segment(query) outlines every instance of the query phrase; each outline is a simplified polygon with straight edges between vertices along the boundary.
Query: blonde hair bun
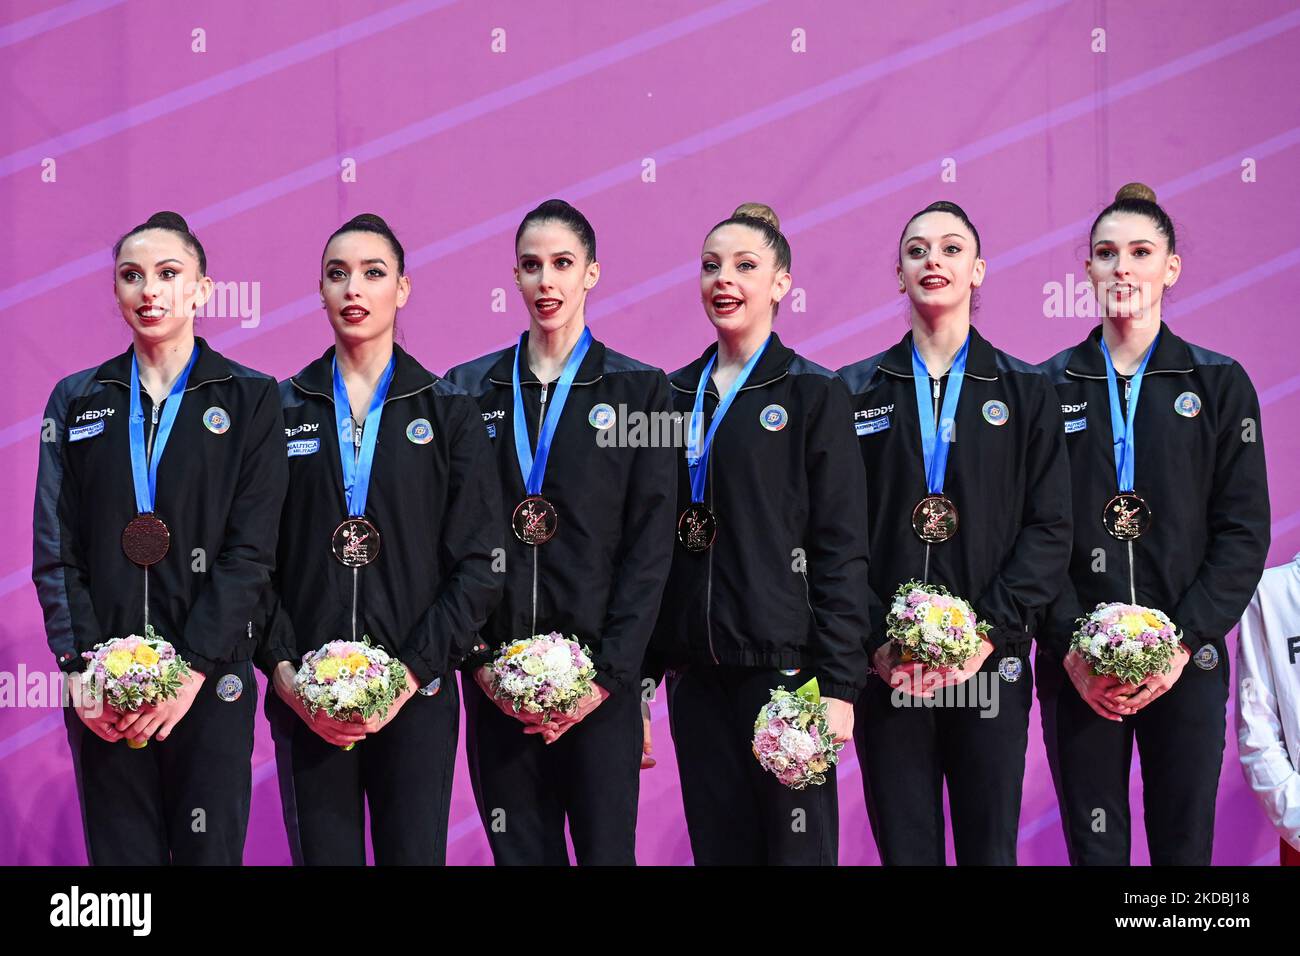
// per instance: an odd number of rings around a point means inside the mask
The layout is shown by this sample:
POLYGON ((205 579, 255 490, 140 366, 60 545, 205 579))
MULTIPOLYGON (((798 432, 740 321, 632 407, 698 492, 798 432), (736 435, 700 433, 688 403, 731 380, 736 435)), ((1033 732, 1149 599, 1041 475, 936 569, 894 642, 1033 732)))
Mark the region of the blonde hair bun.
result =
POLYGON ((745 217, 758 219, 766 222, 779 232, 780 224, 778 216, 770 206, 760 203, 747 202, 737 206, 731 217, 745 217))
POLYGON ((1142 182, 1132 182, 1124 185, 1115 193, 1115 201, 1132 200, 1140 200, 1153 203, 1157 202, 1156 194, 1152 188, 1142 182))

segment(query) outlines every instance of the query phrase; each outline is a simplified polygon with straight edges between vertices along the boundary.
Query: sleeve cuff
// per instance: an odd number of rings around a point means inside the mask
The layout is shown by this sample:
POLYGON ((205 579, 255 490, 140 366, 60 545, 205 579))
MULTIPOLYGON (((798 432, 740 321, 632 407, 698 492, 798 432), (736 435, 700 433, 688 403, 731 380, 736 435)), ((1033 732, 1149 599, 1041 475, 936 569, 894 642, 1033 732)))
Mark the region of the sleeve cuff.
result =
POLYGON ((613 675, 608 665, 600 661, 594 661, 596 672, 594 682, 613 695, 625 693, 628 689, 626 683, 613 675))
POLYGON ((845 701, 851 704, 856 702, 860 689, 852 685, 824 682, 819 676, 818 681, 819 694, 823 698, 833 698, 845 701))
POLYGON ((217 661, 198 655, 188 648, 176 645, 177 654, 190 666, 191 670, 198 672, 206 677, 211 675, 217 668, 217 661))
POLYGON ((425 687, 440 675, 439 672, 429 667, 425 661, 417 655, 410 655, 405 657, 398 657, 401 662, 414 676, 420 687, 425 687))

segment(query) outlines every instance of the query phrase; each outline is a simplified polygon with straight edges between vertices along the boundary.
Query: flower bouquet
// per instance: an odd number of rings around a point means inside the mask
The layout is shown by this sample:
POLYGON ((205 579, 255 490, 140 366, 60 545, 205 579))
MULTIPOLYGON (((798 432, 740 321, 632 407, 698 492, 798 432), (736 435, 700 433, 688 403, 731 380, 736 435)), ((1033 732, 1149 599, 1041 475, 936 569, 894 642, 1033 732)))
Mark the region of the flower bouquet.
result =
POLYGON ((771 700, 760 709, 755 722, 752 749, 761 766, 775 775, 782 784, 796 791, 824 783, 829 769, 838 763, 838 752, 844 745, 835 742, 827 723, 827 705, 821 701, 815 677, 792 693, 781 686, 771 692, 771 700))
POLYGON ((497 698, 509 701, 515 713, 540 714, 543 721, 548 720, 552 712, 573 713, 579 701, 592 693, 592 681, 596 674, 589 650, 574 639, 566 638, 557 632, 504 643, 490 666, 492 692, 497 698))
POLYGON ((982 638, 991 630, 991 625, 979 621, 968 602, 952 595, 942 586, 909 581, 898 588, 886 620, 886 631, 889 639, 899 648, 903 664, 917 663, 930 668, 960 668, 980 650, 982 638))
MULTIPOLYGON (((183 680, 190 672, 189 665, 179 656, 171 643, 159 637, 151 625, 146 625, 144 637, 133 635, 97 644, 93 650, 81 655, 89 662, 82 674, 83 684, 90 699, 101 699, 120 712, 135 711, 146 705, 153 705, 178 696, 183 680)), ((136 750, 145 747, 148 741, 135 741, 128 738, 127 744, 136 750)))
POLYGON ((1180 636, 1174 624, 1162 611, 1137 605, 1115 602, 1098 604, 1094 611, 1077 621, 1078 629, 1073 636, 1071 645, 1098 675, 1110 675, 1127 684, 1138 684, 1152 674, 1168 672, 1179 645, 1180 636))
MULTIPOLYGON (((367 637, 361 642, 335 640, 305 655, 294 680, 295 691, 313 718, 320 709, 333 719, 345 722, 364 721, 377 714, 384 717, 406 684, 408 671, 401 662, 389 656, 383 648, 371 645, 367 637)), ((343 750, 351 750, 355 744, 350 744, 343 750)))

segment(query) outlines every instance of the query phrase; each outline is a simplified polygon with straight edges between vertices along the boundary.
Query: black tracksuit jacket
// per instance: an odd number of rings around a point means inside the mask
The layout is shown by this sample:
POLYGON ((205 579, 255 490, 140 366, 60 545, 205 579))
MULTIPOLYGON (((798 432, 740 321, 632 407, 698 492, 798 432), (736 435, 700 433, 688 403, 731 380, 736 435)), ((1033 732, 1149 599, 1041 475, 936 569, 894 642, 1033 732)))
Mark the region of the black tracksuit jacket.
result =
MULTIPOLYGON (((1062 415, 1057 424, 1069 449, 1076 530, 1068 584, 1051 614, 1044 642, 1058 659, 1067 653, 1076 620, 1101 602, 1130 601, 1130 575, 1138 604, 1162 609, 1183 632, 1183 640, 1194 653, 1204 644, 1214 644, 1221 660, 1227 662, 1225 637, 1241 617, 1261 577, 1270 543, 1270 511, 1258 396, 1244 369, 1233 359, 1187 343, 1162 323, 1159 339, 1144 376, 1137 407, 1134 491, 1150 505, 1153 520, 1147 532, 1130 543, 1113 538, 1102 524, 1103 507, 1118 492, 1104 355, 1100 349, 1100 325, 1080 345, 1064 350, 1040 366, 1056 387, 1062 415)), ((1125 376, 1118 385, 1121 404, 1125 403, 1125 376)))
MULTIPOLYGON (((252 658, 256 642, 254 623, 257 605, 274 567, 277 523, 288 474, 280 441, 283 425, 275 379, 227 360, 197 337, 198 354, 158 470, 155 509, 172 534, 167 555, 148 570, 149 622, 197 671, 210 675, 220 664, 252 658), (224 411, 225 430, 217 431, 204 424, 212 409, 224 411)), ((136 513, 129 440, 131 350, 97 367, 65 378, 55 387, 46 409, 35 499, 33 577, 44 612, 49 645, 64 672, 84 669, 81 653, 104 641, 142 632, 146 572, 128 560, 122 551, 121 532, 136 513)), ((141 388, 146 443, 151 448, 161 410, 141 388)))
MULTIPOLYGON (((847 392, 833 373, 797 355, 774 335, 717 430, 709 458, 704 502, 717 516, 717 536, 711 548, 699 554, 674 546, 671 574, 645 669, 656 681, 666 668, 715 665, 808 670, 823 695, 854 702, 869 673, 864 646, 868 632, 867 490, 853 444, 847 392), (760 414, 774 407, 775 422, 760 414)), ((675 410, 689 420, 700 375, 717 348, 715 343, 695 362, 670 375, 675 410)), ((684 447, 678 458, 677 493, 680 512, 692 500, 684 447)), ((721 397, 710 384, 705 396, 701 437, 706 433, 721 397)))
MULTIPOLYGON (((523 544, 510 529, 511 515, 526 493, 514 442, 512 373, 515 347, 494 352, 452 369, 446 375, 476 399, 500 480, 502 514, 495 529, 506 542, 505 596, 482 632, 487 649, 469 662, 475 666, 490 660, 502 643, 556 630, 591 647, 598 683, 611 692, 635 690, 668 572, 676 517, 672 448, 663 443, 662 425, 670 410, 665 373, 620 354, 594 340, 579 367, 553 439, 541 493, 558 511, 557 533, 540 547, 523 544), (596 409, 606 405, 614 418, 600 418, 596 409)), ((530 444, 534 451, 542 413, 556 383, 540 383, 525 359, 520 364, 521 391, 530 444)))
MULTIPOLYGON (((943 490, 956 506, 960 523, 953 539, 928 546, 912 529, 913 508, 928 493, 912 364, 912 332, 885 352, 839 370, 852 396, 852 419, 871 498, 866 523, 870 530, 872 610, 871 652, 886 642, 884 621, 897 586, 911 579, 922 580, 929 548, 928 583, 941 584, 970 602, 980 620, 990 623, 994 657, 1023 655, 1048 606, 1064 585, 1072 538, 1068 463, 1053 389, 1045 374, 995 348, 973 328, 943 490)), ((930 379, 937 422, 950 377, 946 373, 938 381, 930 379)))
POLYGON ((298 665, 303 655, 334 639, 369 639, 408 666, 422 686, 449 672, 477 644, 476 635, 500 595, 503 575, 492 571, 493 554, 504 545, 496 474, 475 404, 461 389, 429 372, 399 346, 394 346, 395 368, 381 416, 365 514, 380 532, 380 551, 372 563, 356 569, 344 566, 330 550, 334 530, 347 516, 333 394, 333 347, 279 387, 285 416, 277 453, 287 460, 291 478, 280 523, 279 570, 263 604, 267 630, 256 663, 269 674, 281 660, 298 665), (420 426, 430 425, 431 438, 420 426))

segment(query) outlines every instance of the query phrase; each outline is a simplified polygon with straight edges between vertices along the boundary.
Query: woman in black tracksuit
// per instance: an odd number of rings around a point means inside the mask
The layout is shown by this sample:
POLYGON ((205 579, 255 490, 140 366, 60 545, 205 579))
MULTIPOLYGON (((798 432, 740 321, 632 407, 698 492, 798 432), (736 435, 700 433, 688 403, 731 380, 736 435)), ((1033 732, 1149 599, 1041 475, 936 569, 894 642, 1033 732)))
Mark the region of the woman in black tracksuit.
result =
POLYGON ((377 864, 442 864, 445 859, 449 802, 458 730, 458 695, 453 671, 498 598, 502 581, 490 565, 501 544, 497 483, 477 409, 465 392, 429 372, 393 341, 395 318, 410 292, 402 248, 382 218, 363 214, 331 235, 323 256, 320 290, 336 344, 280 387, 285 413, 284 446, 291 478, 280 525, 279 572, 263 607, 268 623, 258 660, 274 687, 265 707, 273 729, 285 821, 294 860, 306 864, 365 864, 364 819, 368 805, 377 864), (375 716, 365 724, 340 722, 319 711, 313 719, 293 691, 293 678, 303 656, 331 641, 367 639, 401 661, 408 671, 407 685, 386 717, 375 716))
POLYGON ((594 230, 580 212, 561 200, 550 200, 528 213, 517 231, 515 277, 530 318, 519 344, 458 366, 447 374, 477 400, 501 480, 504 508, 498 528, 506 538, 504 598, 482 633, 485 648, 465 663, 466 738, 471 781, 495 863, 567 865, 566 817, 578 864, 634 864, 642 748, 641 666, 670 564, 674 513, 673 450, 660 433, 671 412, 664 372, 619 354, 591 337, 584 320, 586 295, 599 279, 594 230), (596 673, 594 690, 569 717, 542 724, 491 695, 487 666, 504 643, 554 631, 590 647, 596 673), (548 516, 540 534, 520 520, 525 513, 548 516))
POLYGON ((1014 865, 1032 692, 1028 653, 1035 626, 1064 580, 1071 532, 1067 462, 1050 382, 1035 369, 994 348, 970 324, 970 299, 985 274, 977 231, 958 205, 940 201, 910 219, 899 242, 898 289, 910 297, 912 329, 895 347, 839 371, 853 397, 853 421, 867 477, 870 505, 865 515, 871 539, 871 591, 882 602, 873 607, 869 645, 877 674, 858 702, 857 741, 871 826, 884 864, 943 865, 946 856, 942 790, 947 781, 957 863, 1014 865), (898 670, 898 654, 886 637, 885 618, 896 589, 910 579, 943 586, 970 603, 979 620, 993 625, 978 654, 943 687, 927 686, 938 674, 898 670), (957 514, 947 527, 921 505, 931 495, 957 514))
POLYGON ((834 374, 795 354, 770 330, 777 304, 790 288, 790 251, 771 208, 747 203, 708 233, 702 255, 701 298, 719 339, 698 360, 671 375, 675 409, 690 421, 703 382, 697 466, 678 466, 678 544, 646 667, 653 679, 667 670, 668 707, 695 863, 836 864, 839 843, 834 768, 824 784, 794 792, 760 767, 751 750, 754 720, 778 684, 792 690, 816 677, 835 739, 845 742, 853 732, 853 702, 867 677, 866 636, 868 597, 865 487, 847 426, 849 397, 834 374))
POLYGON ((45 615, 48 641, 76 696, 65 715, 82 809, 88 859, 93 865, 241 864, 251 796, 251 760, 257 691, 252 671, 254 611, 273 567, 277 519, 285 491, 286 469, 277 441, 282 422, 274 379, 229 361, 194 335, 194 318, 213 288, 201 244, 176 213, 158 213, 120 239, 114 249, 116 299, 133 336, 130 349, 99 366, 65 378, 55 388, 46 408, 35 501, 33 576, 45 615), (148 624, 192 667, 177 698, 127 714, 79 700, 82 653, 110 639, 144 634, 148 624), (128 748, 126 741, 149 741, 143 749, 128 748))
POLYGON ((1247 374, 1233 359, 1183 341, 1161 319, 1162 299, 1181 271, 1172 223, 1147 186, 1129 183, 1093 223, 1087 267, 1103 320, 1082 343, 1060 353, 1042 366, 1057 388, 1072 475, 1075 533, 1068 585, 1053 609, 1038 654, 1044 737, 1056 782, 1069 855, 1074 864, 1128 865, 1130 852, 1129 777, 1134 740, 1140 752, 1148 845, 1153 864, 1211 864, 1215 802, 1223 753, 1229 680, 1226 635, 1241 617, 1262 575, 1270 540, 1269 502, 1258 398, 1247 374), (1181 642, 1171 670, 1133 686, 1095 675, 1069 644, 1076 621, 1103 601, 1159 608, 1180 628, 1181 642))

